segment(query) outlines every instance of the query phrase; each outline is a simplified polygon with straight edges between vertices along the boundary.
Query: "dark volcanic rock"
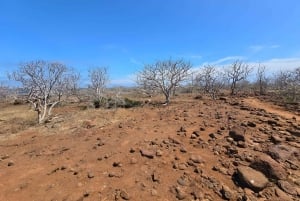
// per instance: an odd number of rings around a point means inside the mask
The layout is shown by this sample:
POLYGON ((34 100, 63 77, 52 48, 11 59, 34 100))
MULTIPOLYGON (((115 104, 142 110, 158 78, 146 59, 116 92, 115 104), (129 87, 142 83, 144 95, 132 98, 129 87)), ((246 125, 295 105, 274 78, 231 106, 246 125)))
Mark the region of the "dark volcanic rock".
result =
POLYGON ((295 136, 300 137, 300 131, 299 130, 295 130, 287 129, 287 131, 291 134, 295 136))
POLYGON ((284 140, 278 136, 274 135, 273 134, 270 138, 273 143, 275 144, 279 144, 284 140))
POLYGON ((235 140, 236 141, 245 141, 245 132, 246 132, 245 128, 235 126, 235 127, 232 128, 229 132, 229 136, 235 140))
POLYGON ((256 124, 254 122, 248 121, 247 126, 252 127, 256 127, 256 124))
POLYGON ((298 192, 297 193, 297 188, 289 183, 289 182, 283 180, 279 180, 281 181, 278 181, 278 185, 282 190, 291 195, 297 196, 298 192))
POLYGON ((273 160, 270 156, 266 155, 262 155, 254 159, 254 161, 249 166, 265 174, 268 178, 277 180, 284 179, 288 176, 287 175, 286 171, 277 161, 273 160))
POLYGON ((221 192, 223 198, 227 200, 233 200, 234 198, 234 194, 232 190, 227 186, 226 185, 222 185, 222 188, 220 192, 221 192))
POLYGON ((273 145, 275 146, 270 146, 267 152, 272 158, 278 161, 293 160, 300 160, 300 153, 299 149, 290 146, 284 145, 273 145))

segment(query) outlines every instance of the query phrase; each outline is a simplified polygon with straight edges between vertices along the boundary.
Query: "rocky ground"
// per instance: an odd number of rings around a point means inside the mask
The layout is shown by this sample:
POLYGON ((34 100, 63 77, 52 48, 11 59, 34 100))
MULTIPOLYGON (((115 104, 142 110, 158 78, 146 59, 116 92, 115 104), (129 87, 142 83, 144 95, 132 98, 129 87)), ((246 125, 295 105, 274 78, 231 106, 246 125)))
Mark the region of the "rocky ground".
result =
MULTIPOLYGON (((253 98, 233 99, 225 98, 215 101, 186 97, 177 99, 168 106, 148 104, 142 107, 129 109, 97 110, 93 109, 83 110, 76 106, 67 106, 56 109, 57 117, 45 125, 29 127, 11 136, 9 132, 3 134, 0 143, 0 200, 134 200, 162 200, 204 200, 208 201, 223 200, 264 200, 277 201, 300 200, 300 121, 299 116, 253 98)), ((3 116, 2 124, 6 124, 3 116)))

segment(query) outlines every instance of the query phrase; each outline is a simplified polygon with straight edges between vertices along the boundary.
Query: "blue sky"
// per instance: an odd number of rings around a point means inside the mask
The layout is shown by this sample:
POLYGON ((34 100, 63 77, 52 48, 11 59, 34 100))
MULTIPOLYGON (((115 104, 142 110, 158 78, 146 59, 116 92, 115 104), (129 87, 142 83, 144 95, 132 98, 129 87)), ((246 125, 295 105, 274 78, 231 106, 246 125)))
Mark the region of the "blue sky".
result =
POLYGON ((63 62, 81 72, 82 82, 86 83, 88 69, 97 66, 108 66, 112 85, 129 85, 133 79, 133 75, 147 63, 151 63, 159 59, 178 58, 183 58, 191 61, 195 68, 208 63, 222 66, 232 62, 237 59, 241 59, 254 65, 258 62, 265 64, 269 69, 286 69, 300 66, 300 0, 294 0, 162 0, 44 0, 0 0, 0 80, 5 80, 6 73, 17 68, 20 62, 40 59, 63 62))

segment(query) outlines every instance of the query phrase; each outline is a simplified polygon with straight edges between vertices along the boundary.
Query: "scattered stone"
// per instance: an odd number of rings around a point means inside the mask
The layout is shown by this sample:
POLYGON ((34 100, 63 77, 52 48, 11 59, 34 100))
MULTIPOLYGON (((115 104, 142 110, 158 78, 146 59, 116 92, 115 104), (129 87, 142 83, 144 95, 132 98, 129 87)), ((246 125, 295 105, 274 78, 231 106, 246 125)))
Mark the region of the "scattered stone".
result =
POLYGON ((178 164, 176 169, 183 170, 187 169, 187 165, 185 163, 181 163, 179 164, 178 164))
POLYGON ((194 136, 199 137, 200 136, 200 132, 198 131, 193 131, 192 135, 196 135, 194 136))
POLYGON ((271 141, 275 144, 279 144, 283 141, 281 137, 280 139, 280 137, 276 135, 272 135, 270 138, 271 141))
POLYGON ((13 166, 15 163, 13 161, 9 161, 7 164, 7 166, 13 166))
POLYGON ((202 200, 200 201, 204 200, 204 196, 203 193, 198 190, 196 190, 191 193, 191 194, 194 198, 194 200, 202 200))
POLYGON ((188 151, 184 148, 186 147, 181 147, 180 150, 180 152, 185 153, 188 151))
POLYGON ((299 149, 295 148, 291 146, 285 145, 280 145, 282 144, 278 145, 270 146, 267 152, 273 159, 278 161, 293 160, 300 160, 300 153, 299 149))
POLYGON ((186 198, 187 197, 187 193, 182 189, 180 187, 176 187, 175 189, 176 193, 176 198, 180 200, 182 200, 186 198))
POLYGON ((161 150, 157 150, 156 152, 156 156, 161 157, 163 155, 163 151, 161 150))
POLYGON ((96 126, 93 122, 89 120, 85 120, 84 122, 83 120, 82 126, 83 128, 87 128, 88 129, 92 128, 96 126))
POLYGON ((242 141, 238 141, 237 146, 241 148, 247 148, 246 142, 242 141))
POLYGON ((158 194, 157 190, 153 189, 151 189, 151 195, 153 196, 157 196, 158 194))
POLYGON ((246 130, 244 128, 235 126, 235 127, 232 128, 229 132, 229 136, 235 140, 236 141, 245 141, 245 134, 246 130))
POLYGON ((279 180, 278 182, 278 186, 285 192, 291 195, 296 196, 297 196, 298 192, 297 193, 297 188, 289 183, 289 182, 283 180, 279 180))
POLYGON ((153 182, 158 182, 159 183, 160 182, 160 178, 158 173, 154 171, 151 176, 153 182))
POLYGON ((170 137, 168 137, 170 143, 176 144, 180 144, 182 143, 178 140, 174 138, 170 137))
POLYGON ((217 139, 216 135, 214 133, 210 133, 209 136, 209 137, 213 139, 217 139))
POLYGON ((299 130, 295 130, 287 129, 288 132, 292 135, 298 137, 300 137, 300 131, 299 130))
POLYGON ((181 126, 179 130, 177 131, 180 132, 186 132, 186 130, 184 126, 181 126))
POLYGON ((276 187, 275 190, 275 194, 279 199, 280 197, 280 200, 288 201, 292 201, 292 199, 284 192, 280 189, 276 187))
POLYGON ((222 100, 226 102, 227 100, 227 98, 225 97, 220 97, 219 100, 222 100))
POLYGON ((88 176, 89 179, 94 178, 94 174, 92 172, 88 172, 87 176, 88 176))
POLYGON ((8 155, 3 155, 5 156, 1 156, 0 159, 4 160, 10 158, 10 156, 8 155))
POLYGON ((188 178, 189 177, 183 176, 181 176, 177 181, 178 184, 182 186, 189 186, 190 182, 188 178))
POLYGON ((140 151, 141 155, 148 158, 153 159, 155 154, 153 151, 144 149, 141 149, 140 151))
POLYGON ((198 167, 197 166, 194 170, 194 172, 198 174, 202 174, 203 173, 202 169, 201 169, 198 167))
POLYGON ((112 172, 111 172, 107 175, 110 177, 117 177, 118 178, 122 177, 122 173, 112 172))
POLYGON ((115 167, 122 167, 122 163, 118 161, 119 162, 113 162, 112 166, 115 167))
POLYGON ((106 144, 101 140, 95 145, 100 146, 102 146, 106 144))
POLYGON ((239 179, 240 184, 244 185, 249 188, 256 192, 258 192, 264 189, 268 183, 268 179, 260 172, 253 169, 249 167, 244 166, 240 166, 237 170, 237 174, 239 179))
POLYGON ((276 123, 278 122, 272 119, 269 119, 267 122, 269 125, 275 126, 279 125, 276 123))
POLYGON ((196 139, 198 136, 193 133, 193 135, 192 133, 190 138, 192 139, 196 139))
POLYGON ((267 155, 262 155, 260 156, 255 158, 253 162, 249 166, 265 174, 268 178, 277 180, 281 179, 285 179, 287 176, 285 169, 277 162, 267 155))
POLYGON ((252 127, 256 127, 256 124, 254 122, 248 121, 247 124, 247 126, 252 127))
POLYGON ((200 127, 200 131, 205 131, 206 129, 204 127, 200 127))
POLYGON ((200 155, 191 155, 190 160, 194 162, 195 163, 204 163, 204 161, 200 155))
POLYGON ((130 196, 129 195, 126 191, 122 190, 120 192, 120 197, 125 200, 130 200, 130 196))
POLYGON ((233 138, 229 137, 226 138, 227 142, 231 143, 235 140, 233 138))
POLYGON ((85 198, 89 196, 90 194, 90 193, 86 191, 83 193, 83 197, 85 197, 85 198))
POLYGON ((222 195, 223 199, 229 200, 233 200, 233 196, 234 194, 231 189, 227 186, 226 185, 222 185, 221 191, 220 191, 222 195))
POLYGON ((136 164, 137 163, 137 159, 135 158, 131 158, 130 160, 130 164, 136 164))

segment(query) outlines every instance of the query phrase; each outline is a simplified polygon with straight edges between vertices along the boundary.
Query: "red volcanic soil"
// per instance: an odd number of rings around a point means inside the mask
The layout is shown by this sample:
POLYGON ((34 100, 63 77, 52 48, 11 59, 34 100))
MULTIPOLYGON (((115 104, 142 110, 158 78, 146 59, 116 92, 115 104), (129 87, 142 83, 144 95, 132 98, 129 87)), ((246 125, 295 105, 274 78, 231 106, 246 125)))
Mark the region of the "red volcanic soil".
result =
MULTIPOLYGON (((300 200, 300 190, 300 122, 299 117, 283 109, 253 98, 236 99, 226 98, 214 101, 206 99, 197 100, 192 97, 177 97, 169 106, 151 105, 128 109, 92 109, 82 110, 76 105, 61 106, 55 110, 56 116, 51 122, 42 125, 24 126, 20 129, 17 124, 21 122, 7 120, 4 116, 0 117, 0 185, 0 200, 16 201, 25 200, 122 200, 145 201, 159 200, 163 201, 174 200, 300 200), (19 128, 13 132, 11 128, 19 128)), ((30 112, 28 107, 6 105, 5 112, 9 109, 15 110, 15 116, 30 112)))

